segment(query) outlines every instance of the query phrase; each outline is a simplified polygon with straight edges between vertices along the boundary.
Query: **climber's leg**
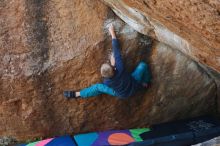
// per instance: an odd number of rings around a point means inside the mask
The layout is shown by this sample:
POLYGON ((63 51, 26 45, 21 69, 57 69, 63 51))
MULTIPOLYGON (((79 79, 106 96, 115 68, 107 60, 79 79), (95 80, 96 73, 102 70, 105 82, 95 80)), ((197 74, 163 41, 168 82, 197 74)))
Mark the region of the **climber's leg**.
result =
POLYGON ((151 74, 149 68, 149 67, 146 63, 142 62, 140 62, 132 74, 132 75, 135 79, 136 80, 140 83, 144 83, 146 84, 150 83, 151 78, 151 74))
POLYGON ((114 96, 116 96, 115 91, 111 88, 104 84, 95 84, 87 88, 83 89, 80 91, 80 95, 82 98, 86 98, 99 95, 105 93, 103 94, 108 94, 114 96))

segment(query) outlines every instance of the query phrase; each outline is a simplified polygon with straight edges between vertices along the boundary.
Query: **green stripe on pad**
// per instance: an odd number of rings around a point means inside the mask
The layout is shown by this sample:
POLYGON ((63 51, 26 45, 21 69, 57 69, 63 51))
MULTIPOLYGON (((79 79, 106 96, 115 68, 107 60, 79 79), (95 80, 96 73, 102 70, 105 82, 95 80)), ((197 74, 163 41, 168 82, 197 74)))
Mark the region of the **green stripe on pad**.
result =
POLYGON ((144 140, 140 137, 140 133, 141 134, 145 132, 149 132, 151 130, 148 128, 142 128, 138 129, 131 129, 129 130, 132 135, 132 136, 135 140, 137 142, 143 141, 144 140))
POLYGON ((41 141, 35 141, 37 142, 30 143, 25 146, 37 146, 35 145, 41 141))

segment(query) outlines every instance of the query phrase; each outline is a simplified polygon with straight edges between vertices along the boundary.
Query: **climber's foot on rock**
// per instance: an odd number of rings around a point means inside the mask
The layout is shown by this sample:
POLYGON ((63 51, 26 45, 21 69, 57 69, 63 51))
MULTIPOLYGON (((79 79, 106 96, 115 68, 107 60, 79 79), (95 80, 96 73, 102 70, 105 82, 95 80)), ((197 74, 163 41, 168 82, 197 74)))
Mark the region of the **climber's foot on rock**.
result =
POLYGON ((64 91, 64 93, 63 93, 66 98, 69 99, 78 98, 76 96, 76 92, 72 91, 64 91))

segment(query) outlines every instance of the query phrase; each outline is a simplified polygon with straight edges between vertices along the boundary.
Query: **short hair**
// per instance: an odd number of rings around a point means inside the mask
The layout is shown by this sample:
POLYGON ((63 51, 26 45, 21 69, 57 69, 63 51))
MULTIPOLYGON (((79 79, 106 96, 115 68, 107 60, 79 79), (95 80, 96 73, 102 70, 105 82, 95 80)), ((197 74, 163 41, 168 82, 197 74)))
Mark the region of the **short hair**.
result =
POLYGON ((110 64, 106 63, 104 63, 103 65, 102 63, 101 69, 101 73, 102 77, 109 78, 110 78, 114 75, 114 71, 112 66, 110 64))

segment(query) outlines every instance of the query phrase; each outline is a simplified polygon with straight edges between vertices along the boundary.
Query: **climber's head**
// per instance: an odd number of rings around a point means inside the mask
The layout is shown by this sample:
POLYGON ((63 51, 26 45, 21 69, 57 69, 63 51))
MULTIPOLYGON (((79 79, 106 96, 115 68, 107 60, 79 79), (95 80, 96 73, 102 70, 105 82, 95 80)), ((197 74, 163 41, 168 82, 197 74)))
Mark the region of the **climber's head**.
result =
POLYGON ((113 77, 114 73, 114 69, 113 68, 110 64, 106 63, 104 63, 103 65, 102 63, 101 69, 101 73, 102 77, 109 78, 113 77))

